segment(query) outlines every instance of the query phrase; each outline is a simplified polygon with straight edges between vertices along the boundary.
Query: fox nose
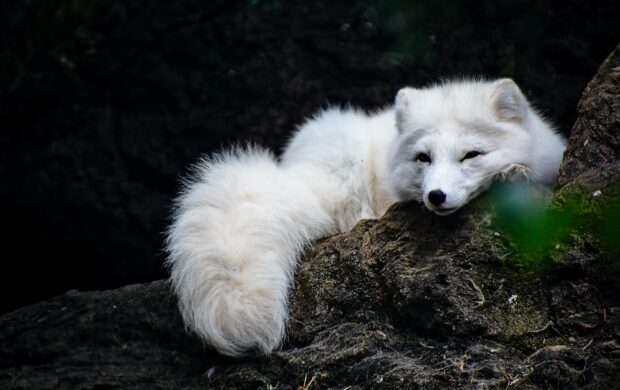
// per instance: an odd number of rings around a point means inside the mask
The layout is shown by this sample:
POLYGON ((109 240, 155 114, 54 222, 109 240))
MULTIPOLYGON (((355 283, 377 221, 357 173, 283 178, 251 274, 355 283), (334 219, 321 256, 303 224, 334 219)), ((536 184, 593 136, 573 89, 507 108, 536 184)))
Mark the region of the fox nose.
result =
POLYGON ((432 204, 436 206, 440 206, 445 200, 446 198, 446 194, 442 191, 438 189, 431 191, 428 195, 428 199, 432 204))

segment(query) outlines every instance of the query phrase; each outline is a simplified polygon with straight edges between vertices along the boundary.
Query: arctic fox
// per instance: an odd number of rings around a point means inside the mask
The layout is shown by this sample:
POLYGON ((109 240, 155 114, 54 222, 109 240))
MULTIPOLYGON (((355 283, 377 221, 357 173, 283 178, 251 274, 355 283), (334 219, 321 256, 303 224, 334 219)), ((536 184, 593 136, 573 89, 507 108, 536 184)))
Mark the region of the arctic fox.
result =
POLYGON ((394 107, 370 115, 353 109, 329 109, 319 113, 300 127, 279 160, 267 151, 256 147, 238 148, 207 158, 198 164, 179 198, 167 242, 172 285, 179 299, 180 310, 187 326, 223 354, 237 356, 251 351, 267 354, 280 345, 285 335, 288 293, 298 261, 305 247, 318 238, 349 230, 361 219, 381 217, 390 205, 400 200, 418 200, 439 216, 453 213, 491 185, 496 177, 516 172, 527 175, 530 181, 551 184, 556 177, 566 142, 529 104, 515 83, 510 78, 494 81, 470 81, 448 82, 422 89, 404 88, 397 93, 394 107))

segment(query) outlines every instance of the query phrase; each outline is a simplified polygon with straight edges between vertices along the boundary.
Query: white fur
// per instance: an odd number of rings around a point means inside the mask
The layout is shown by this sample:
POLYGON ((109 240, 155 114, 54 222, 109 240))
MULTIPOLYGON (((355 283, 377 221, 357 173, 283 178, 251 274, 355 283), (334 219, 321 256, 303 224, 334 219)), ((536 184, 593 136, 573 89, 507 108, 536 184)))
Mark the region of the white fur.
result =
POLYGON ((453 212, 489 186, 494 178, 516 172, 527 173, 532 181, 551 183, 555 178, 566 143, 529 105, 517 86, 510 79, 493 82, 469 81, 449 83, 418 90, 406 88, 398 92, 394 108, 371 114, 351 110, 331 109, 321 112, 301 126, 278 162, 269 152, 257 148, 235 149, 203 161, 195 168, 195 177, 187 183, 179 200, 167 241, 172 284, 179 298, 180 310, 188 327, 225 355, 237 356, 252 350, 266 354, 279 346, 284 336, 288 310, 287 299, 298 260, 305 247, 317 238, 351 229, 360 219, 380 217, 390 205, 398 200, 419 200, 440 216, 453 212), (437 188, 446 194, 446 202, 438 207, 429 202, 428 193, 437 188), (431 163, 414 160, 421 151, 431 156, 431 163), (473 150, 485 153, 462 161, 463 156, 473 150))
POLYGON ((444 84, 421 90, 405 88, 398 92, 396 103, 396 114, 399 133, 391 149, 389 168, 391 185, 399 199, 416 199, 423 202, 431 210, 443 216, 452 213, 490 186, 494 178, 515 171, 527 172, 531 181, 550 184, 555 180, 565 147, 565 140, 554 131, 528 103, 516 84, 512 80, 504 79, 492 82, 460 82, 444 84), (437 207, 429 201, 429 192, 439 190, 446 194, 446 202, 437 207), (414 160, 421 153, 431 156, 431 164, 414 160), (474 151, 483 152, 475 158, 464 159, 467 153, 474 151))

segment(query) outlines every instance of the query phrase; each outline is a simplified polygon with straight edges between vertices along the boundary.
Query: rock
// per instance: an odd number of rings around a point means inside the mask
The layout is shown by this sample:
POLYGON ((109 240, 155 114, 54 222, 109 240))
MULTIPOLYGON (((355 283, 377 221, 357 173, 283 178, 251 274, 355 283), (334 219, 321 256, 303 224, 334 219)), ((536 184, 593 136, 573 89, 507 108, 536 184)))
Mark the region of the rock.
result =
POLYGON ((570 142, 565 155, 558 179, 559 185, 578 184, 588 191, 592 191, 594 196, 600 196, 602 188, 607 187, 620 176, 620 47, 616 47, 599 69, 597 73, 587 86, 578 107, 579 116, 571 132, 570 142))
POLYGON ((161 281, 150 284, 128 286, 117 290, 85 293, 71 292, 48 301, 16 311, 0 318, 0 331, 2 342, 0 349, 0 387, 9 389, 94 388, 98 386, 110 388, 148 388, 177 387, 192 377, 199 377, 204 373, 206 361, 216 362, 223 360, 213 354, 207 358, 198 342, 184 333, 182 321, 177 313, 166 282, 161 281))
MULTIPOLYGON (((620 381, 620 273, 609 251, 588 224, 573 226, 569 239, 543 250, 550 262, 546 268, 531 270, 514 262, 520 251, 496 222, 493 205, 482 199, 451 218, 439 218, 415 203, 393 205, 382 219, 362 221, 350 232, 324 239, 308 252, 297 273, 290 303, 291 315, 287 339, 282 349, 267 357, 226 358, 201 345, 199 339, 185 333, 167 282, 162 281, 109 291, 84 293, 72 292, 0 317, 0 387, 4 389, 55 388, 224 388, 254 389, 341 388, 525 388, 610 389, 620 381)), ((593 183, 593 171, 618 166, 617 140, 618 106, 606 99, 618 91, 618 79, 614 72, 620 51, 616 49, 590 84, 580 104, 581 113, 562 168, 561 187, 551 208, 559 211, 575 188, 593 183), (584 139, 590 139, 602 149, 616 152, 602 155, 591 149, 580 149, 584 139), (593 102, 609 101, 608 111, 593 102), (594 160, 604 165, 592 168, 594 160)), ((616 190, 618 175, 595 183, 604 196, 593 197, 586 191, 589 207, 579 211, 595 221, 616 190)))

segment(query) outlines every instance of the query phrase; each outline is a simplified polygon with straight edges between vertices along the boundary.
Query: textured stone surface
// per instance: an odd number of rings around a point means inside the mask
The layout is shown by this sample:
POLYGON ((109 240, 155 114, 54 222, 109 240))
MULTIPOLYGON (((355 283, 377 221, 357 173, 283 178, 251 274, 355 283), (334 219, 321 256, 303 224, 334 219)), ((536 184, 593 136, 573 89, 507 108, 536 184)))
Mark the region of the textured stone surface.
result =
POLYGON ((610 54, 586 88, 578 107, 579 116, 572 130, 570 138, 570 144, 565 153, 565 158, 562 165, 558 179, 559 185, 565 185, 572 181, 577 182, 590 190, 595 191, 620 175, 620 45, 610 54))
MULTIPOLYGON (((484 198, 450 218, 439 218, 415 203, 394 205, 380 221, 361 221, 351 232, 324 239, 308 252, 297 274, 291 298, 291 317, 286 345, 270 356, 231 360, 203 347, 195 337, 185 334, 166 281, 129 286, 113 291, 82 293, 73 292, 0 317, 0 387, 4 389, 59 388, 238 388, 242 389, 351 388, 393 389, 398 388, 515 388, 612 389, 620 382, 620 273, 615 252, 604 245, 592 227, 600 224, 607 208, 620 200, 616 176, 596 183, 603 195, 593 196, 580 179, 618 165, 618 154, 606 154, 596 167, 589 166, 578 151, 583 138, 596 140, 602 149, 614 147, 617 134, 604 128, 618 129, 617 105, 606 117, 595 116, 583 127, 584 119, 591 111, 585 110, 576 125, 581 133, 572 137, 563 168, 563 187, 555 194, 552 209, 561 210, 571 196, 579 196, 584 224, 574 225, 567 240, 543 250, 549 266, 532 271, 516 262, 518 248, 495 223, 493 206, 484 198)), ((616 49, 590 85, 580 106, 605 98, 618 84, 613 65, 620 53, 616 49)))

